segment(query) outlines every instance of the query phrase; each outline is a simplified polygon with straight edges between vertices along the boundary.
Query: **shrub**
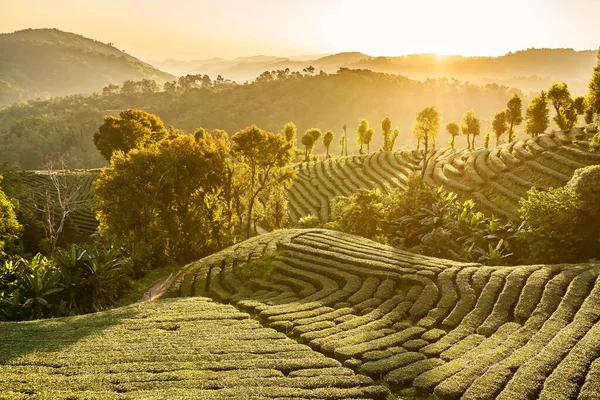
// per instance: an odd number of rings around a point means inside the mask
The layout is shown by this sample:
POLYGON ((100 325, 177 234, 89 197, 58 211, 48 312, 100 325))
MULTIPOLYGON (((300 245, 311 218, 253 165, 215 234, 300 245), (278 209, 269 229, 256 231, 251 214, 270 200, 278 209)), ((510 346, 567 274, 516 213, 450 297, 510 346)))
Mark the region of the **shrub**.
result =
POLYGON ((307 215, 307 216, 300 218, 297 224, 297 227, 299 228, 306 229, 319 227, 320 223, 319 219, 315 216, 311 214, 307 215))
POLYGON ((600 166, 592 166, 577 170, 573 177, 565 187, 550 190, 546 192, 540 191, 534 188, 528 192, 528 198, 521 201, 520 215, 526 221, 524 229, 520 232, 519 237, 531 261, 552 263, 586 261, 591 258, 596 258, 600 256, 600 246, 598 242, 600 235, 600 213, 598 209, 600 198, 600 166))

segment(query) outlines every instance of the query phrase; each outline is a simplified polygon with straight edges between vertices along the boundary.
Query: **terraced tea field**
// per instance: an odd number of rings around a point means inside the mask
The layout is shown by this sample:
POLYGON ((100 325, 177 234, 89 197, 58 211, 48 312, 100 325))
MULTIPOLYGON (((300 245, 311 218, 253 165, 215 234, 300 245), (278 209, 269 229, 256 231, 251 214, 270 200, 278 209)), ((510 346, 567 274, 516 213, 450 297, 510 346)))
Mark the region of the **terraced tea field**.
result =
POLYGON ((229 305, 221 305, 204 298, 187 298, 144 303, 91 315, 42 321, 0 324, 0 399, 198 399, 216 400, 223 399, 382 399, 390 392, 383 386, 375 385, 372 379, 343 367, 340 362, 316 352, 276 331, 262 326, 246 314, 229 305))
POLYGON ((290 219, 294 223, 299 219, 309 214, 316 216, 323 222, 330 221, 330 200, 336 196, 351 196, 358 188, 378 188, 384 190, 388 188, 405 187, 407 177, 412 171, 419 170, 422 155, 416 151, 377 152, 366 155, 357 155, 329 159, 317 162, 301 163, 295 166, 296 172, 296 178, 288 192, 290 219))
POLYGON ((257 237, 184 267, 170 290, 169 296, 208 296, 256 316, 265 326, 273 328, 360 373, 382 382, 396 392, 411 388, 424 395, 432 393, 441 399, 571 399, 590 400, 600 397, 600 264, 500 267, 491 267, 447 261, 415 255, 344 233, 316 229, 281 231, 257 237))
MULTIPOLYGON (((581 130, 573 130, 572 134, 556 132, 525 140, 521 140, 489 149, 480 149, 475 151, 444 148, 432 151, 425 175, 426 182, 433 188, 441 186, 456 193, 464 200, 473 199, 479 209, 496 215, 518 220, 519 200, 527 196, 527 191, 533 187, 545 190, 551 187, 564 186, 578 168, 600 163, 600 153, 589 151, 590 142, 581 130)), ((421 171, 423 167, 422 153, 415 151, 379 152, 368 155, 344 157, 317 162, 303 163, 296 166, 297 176, 288 193, 291 218, 293 222, 309 214, 315 215, 324 223, 331 219, 329 204, 332 198, 340 195, 349 196, 358 188, 404 188, 407 176, 413 171, 421 171)))
MULTIPOLYGON (((512 219, 518 219, 519 200, 527 196, 527 191, 533 187, 544 189, 563 186, 578 168, 600 163, 600 153, 589 151, 589 141, 581 131, 575 130, 573 134, 567 135, 558 131, 531 139, 514 142, 490 149, 482 149, 474 151, 444 148, 432 151, 425 175, 426 183, 435 188, 442 186, 457 193, 463 200, 474 199, 478 208, 486 212, 512 219)), ((331 221, 330 202, 334 196, 349 196, 359 188, 374 189, 404 188, 409 174, 423 169, 422 154, 413 149, 393 152, 377 152, 367 155, 356 155, 294 165, 297 175, 288 192, 290 219, 292 223, 309 214, 315 215, 323 222, 331 221)), ((82 185, 82 189, 78 192, 75 212, 71 215, 75 229, 85 236, 95 233, 98 223, 91 208, 93 201, 93 182, 100 174, 99 170, 70 172, 69 179, 82 185)), ((39 172, 25 172, 23 178, 38 202, 43 201, 46 191, 56 193, 47 175, 39 172)), ((31 205, 31 194, 21 200, 26 205, 31 205)))
POLYGON ((514 142, 490 149, 482 149, 471 152, 466 150, 453 151, 447 148, 434 152, 425 175, 428 184, 433 187, 442 186, 459 194, 463 199, 472 198, 480 209, 499 216, 518 219, 519 200, 527 196, 527 191, 533 187, 543 190, 564 186, 571 178, 575 170, 589 165, 600 164, 600 153, 589 151, 590 143, 583 132, 574 130, 570 136, 560 132, 541 135, 531 139, 514 142))

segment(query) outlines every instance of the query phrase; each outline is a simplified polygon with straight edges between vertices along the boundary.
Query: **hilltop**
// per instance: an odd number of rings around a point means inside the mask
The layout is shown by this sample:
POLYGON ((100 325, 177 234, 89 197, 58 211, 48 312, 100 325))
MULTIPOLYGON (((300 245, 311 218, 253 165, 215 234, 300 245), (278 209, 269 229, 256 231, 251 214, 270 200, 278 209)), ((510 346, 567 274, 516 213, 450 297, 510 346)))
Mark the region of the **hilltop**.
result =
POLYGON ((0 105, 26 100, 46 95, 59 96, 77 93, 100 92, 104 86, 113 83, 121 84, 124 80, 134 80, 149 79, 163 82, 173 78, 170 74, 163 72, 115 47, 111 44, 107 44, 75 34, 54 29, 29 29, 7 34, 0 34, 0 105))
POLYGON ((208 74, 214 77, 219 74, 240 83, 253 79, 265 70, 273 70, 289 68, 294 71, 299 71, 311 65, 318 71, 332 73, 343 67, 354 69, 368 69, 372 71, 403 75, 416 80, 424 80, 432 78, 445 78, 472 82, 478 84, 496 83, 517 88, 526 93, 545 89, 556 81, 566 81, 574 94, 584 94, 587 90, 587 83, 590 71, 596 61, 596 50, 576 51, 572 49, 540 49, 533 48, 508 53, 497 57, 469 57, 458 55, 412 54, 397 56, 382 56, 376 57, 358 52, 345 52, 314 58, 295 58, 263 56, 239 58, 230 60, 199 60, 191 62, 168 60, 153 63, 163 69, 178 75, 197 73, 208 74))

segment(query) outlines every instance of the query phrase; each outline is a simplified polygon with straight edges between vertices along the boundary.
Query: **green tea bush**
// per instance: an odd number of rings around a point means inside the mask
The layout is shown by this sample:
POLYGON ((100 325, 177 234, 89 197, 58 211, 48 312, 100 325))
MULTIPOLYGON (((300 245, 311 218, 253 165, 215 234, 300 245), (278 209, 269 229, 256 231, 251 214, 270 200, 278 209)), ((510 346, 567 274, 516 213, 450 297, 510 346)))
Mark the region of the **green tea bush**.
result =
POLYGON ((521 201, 520 215, 526 222, 524 228, 519 234, 519 238, 525 248, 524 254, 528 254, 529 261, 543 263, 576 262, 600 257, 600 207, 600 166, 590 166, 576 171, 573 177, 566 186, 545 192, 532 188, 528 193, 528 198, 521 201))

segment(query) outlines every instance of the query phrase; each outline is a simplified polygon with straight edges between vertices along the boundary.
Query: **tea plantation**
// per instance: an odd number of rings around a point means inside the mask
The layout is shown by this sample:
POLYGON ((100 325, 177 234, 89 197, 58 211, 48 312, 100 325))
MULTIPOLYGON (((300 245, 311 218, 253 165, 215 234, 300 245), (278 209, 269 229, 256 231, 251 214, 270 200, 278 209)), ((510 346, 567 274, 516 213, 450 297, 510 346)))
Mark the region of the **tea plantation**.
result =
POLYGON ((264 325, 278 330, 364 375, 380 380, 396 392, 410 387, 423 395, 432 394, 441 399, 598 399, 600 395, 600 264, 500 267, 465 264, 418 256, 344 233, 322 230, 291 230, 260 236, 187 266, 172 287, 170 296, 208 296, 225 303, 229 303, 257 317, 264 325))

